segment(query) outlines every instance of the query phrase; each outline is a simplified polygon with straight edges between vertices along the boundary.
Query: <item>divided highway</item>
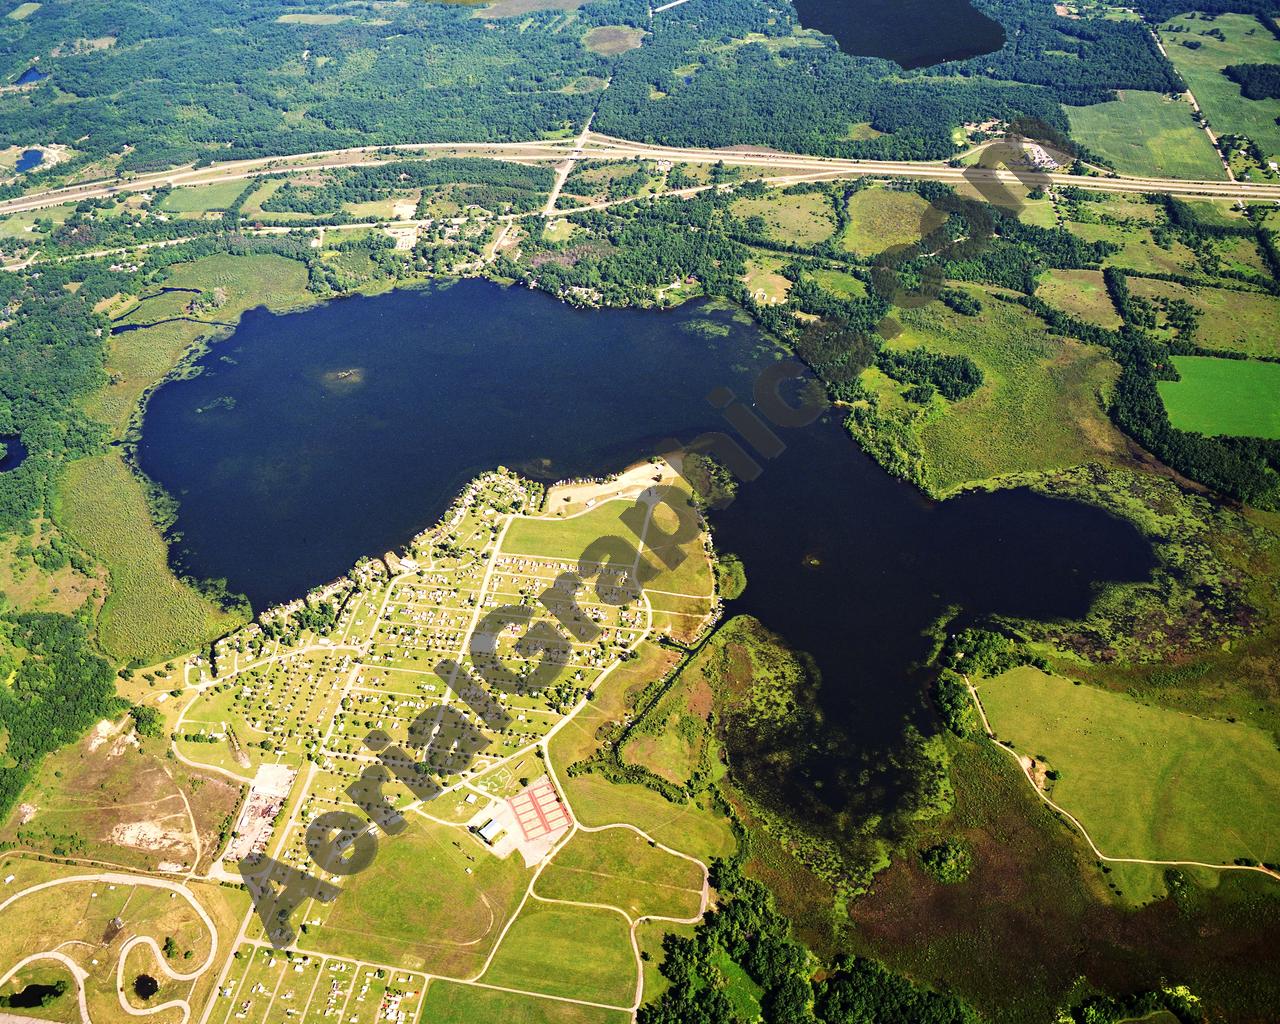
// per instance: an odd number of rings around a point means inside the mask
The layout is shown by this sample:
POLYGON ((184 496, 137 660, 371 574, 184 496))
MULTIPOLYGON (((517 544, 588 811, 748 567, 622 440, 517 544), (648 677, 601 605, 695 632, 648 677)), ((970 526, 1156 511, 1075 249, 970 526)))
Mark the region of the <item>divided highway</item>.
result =
POLYGON ((805 176, 816 180, 820 178, 884 177, 938 181, 951 184, 993 182, 1009 185, 1069 186, 1097 191, 1166 194, 1236 199, 1248 202, 1280 202, 1280 183, 1262 183, 1123 176, 1109 177, 1076 176, 1058 172, 1018 172, 1001 169, 959 168, 935 161, 882 161, 845 159, 779 152, 750 147, 715 149, 658 146, 615 138, 588 130, 574 140, 505 143, 427 143, 334 150, 288 156, 235 160, 199 168, 189 165, 158 172, 115 178, 47 190, 0 202, 0 215, 41 209, 115 194, 148 191, 165 186, 193 185, 253 178, 258 175, 304 173, 323 169, 369 166, 400 156, 432 155, 482 156, 528 163, 560 163, 585 159, 618 159, 633 158, 702 164, 717 163, 766 169, 771 177, 805 176))

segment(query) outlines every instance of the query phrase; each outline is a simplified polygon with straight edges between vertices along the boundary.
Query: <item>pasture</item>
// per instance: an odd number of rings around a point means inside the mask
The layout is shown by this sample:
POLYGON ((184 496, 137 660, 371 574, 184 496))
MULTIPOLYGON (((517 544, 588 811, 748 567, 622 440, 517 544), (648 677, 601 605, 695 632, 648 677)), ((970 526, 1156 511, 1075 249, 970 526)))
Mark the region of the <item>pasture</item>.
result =
POLYGON ((1280 115, 1280 100, 1251 100, 1244 97, 1238 84, 1227 78, 1222 69, 1237 63, 1280 63, 1280 42, 1253 17, 1245 14, 1224 14, 1212 19, 1200 14, 1183 14, 1161 25, 1161 33, 1170 58, 1198 100, 1216 134, 1246 135, 1258 145, 1267 159, 1275 159, 1280 153, 1280 128, 1275 121, 1280 115), (1184 39, 1202 44, 1194 49, 1181 45, 1184 39), (1207 33, 1217 30, 1225 37, 1222 41, 1207 33))
POLYGON ((165 212, 184 214, 201 213, 226 210, 232 203, 247 187, 247 182, 237 180, 219 182, 203 185, 176 188, 165 197, 160 206, 165 212))
POLYGON ((24 20, 40 8, 43 4, 29 0, 19 4, 6 15, 11 20, 19 21, 24 20))
POLYGON ((1158 388, 1172 424, 1180 429, 1212 436, 1219 435, 1280 439, 1280 364, 1196 356, 1174 356, 1173 360, 1181 377, 1179 381, 1158 381, 1158 388))
POLYGON ((1249 725, 1202 718, 1139 703, 1130 697, 1046 674, 1027 665, 981 683, 979 692, 997 737, 1061 775, 1048 790, 1052 799, 1078 818, 1107 856, 1229 863, 1241 857, 1280 862, 1280 806, 1273 797, 1280 787, 1280 754, 1271 735, 1249 725))
POLYGON ((1221 180, 1226 176, 1221 163, 1206 134, 1192 119, 1193 109, 1184 99, 1172 100, 1157 92, 1121 91, 1117 100, 1080 107, 1067 106, 1072 135, 1091 152, 1123 174, 1186 178, 1202 180, 1221 180))
MULTIPOLYGON (((984 385, 957 404, 934 398, 943 408, 915 425, 930 489, 942 495, 982 480, 1109 459, 1124 448, 1124 441, 1107 417, 1099 399, 1115 381, 1119 369, 1103 350, 1052 335, 1038 319, 1022 308, 996 300, 988 293, 978 292, 985 307, 979 317, 965 317, 937 304, 917 310, 900 311, 904 332, 887 344, 889 348, 904 350, 921 346, 941 354, 966 354, 984 371, 984 385)), ((902 387, 890 381, 895 392, 902 387)))

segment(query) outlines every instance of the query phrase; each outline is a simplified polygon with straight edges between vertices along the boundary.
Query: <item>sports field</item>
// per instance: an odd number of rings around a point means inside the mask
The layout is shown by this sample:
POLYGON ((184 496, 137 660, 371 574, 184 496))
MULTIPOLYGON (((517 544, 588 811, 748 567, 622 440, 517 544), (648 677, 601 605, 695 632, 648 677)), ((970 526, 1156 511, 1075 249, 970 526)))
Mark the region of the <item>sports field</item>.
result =
POLYGON ((1224 169, 1205 132, 1192 120, 1193 110, 1184 99, 1173 100, 1161 94, 1141 91, 1121 91, 1117 100, 1083 107, 1066 107, 1073 136, 1090 151, 1125 174, 1221 180, 1225 177, 1224 169))
POLYGON ((1079 819, 1104 854, 1115 857, 1231 863, 1237 858, 1280 862, 1280 806, 1274 796, 1280 789, 1280 752, 1269 734, 1248 725, 1207 719, 1142 704, 1129 697, 1045 674, 1027 665, 980 684, 979 693, 997 738, 1013 743, 1017 753, 1033 757, 1061 776, 1049 789, 1050 798, 1079 819))
POLYGON ((1172 424, 1181 429, 1211 436, 1221 435, 1280 439, 1280 364, 1197 356, 1174 356, 1173 360, 1182 379, 1176 382, 1158 381, 1158 388, 1172 424))

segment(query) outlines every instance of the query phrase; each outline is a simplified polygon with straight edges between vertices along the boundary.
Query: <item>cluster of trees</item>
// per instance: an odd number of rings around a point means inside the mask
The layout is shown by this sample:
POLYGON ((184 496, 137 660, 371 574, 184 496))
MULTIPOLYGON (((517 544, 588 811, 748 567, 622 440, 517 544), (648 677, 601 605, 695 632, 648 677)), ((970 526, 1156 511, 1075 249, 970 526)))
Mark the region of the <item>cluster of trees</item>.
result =
POLYGON ((985 378, 981 370, 967 355, 944 355, 930 352, 922 347, 905 351, 882 350, 877 357, 877 365, 884 372, 902 382, 930 390, 924 401, 935 391, 950 401, 958 401, 968 396, 982 386, 985 378))
POLYGON ((1259 100, 1280 98, 1280 64, 1247 63, 1227 66, 1222 70, 1230 79, 1240 85, 1242 94, 1248 99, 1259 100))
POLYGON ((745 272, 747 249, 722 230, 727 197, 705 192, 689 200, 663 199, 650 203, 623 205, 608 213, 597 211, 576 216, 575 223, 585 229, 590 239, 567 245, 544 242, 536 229, 520 242, 523 258, 518 264, 503 256, 496 265, 497 273, 533 284, 573 301, 585 301, 584 295, 598 296, 598 301, 612 305, 652 302, 656 289, 697 283, 706 293, 737 297, 744 292, 740 279, 745 272))
POLYGON ((11 994, 0 994, 0 1008, 11 1009, 45 1008, 50 1006, 70 989, 66 979, 58 978, 52 984, 31 986, 27 987, 40 989, 38 996, 28 995, 26 990, 11 994))
POLYGON ((823 981, 812 980, 821 966, 810 952, 790 935, 790 922, 776 910, 770 892, 760 883, 744 877, 736 863, 716 861, 712 881, 722 899, 689 938, 668 934, 663 941, 664 959, 660 969, 672 984, 660 998, 639 1008, 639 1024, 736 1024, 743 1019, 725 992, 726 982, 722 969, 729 962, 746 973, 763 990, 759 1000, 762 1018, 775 1024, 974 1024, 980 1019, 972 1009, 953 996, 932 992, 864 957, 840 956, 823 971, 823 981))
POLYGON ((921 850, 919 856, 924 869, 941 884, 955 884, 965 880, 971 874, 974 864, 974 855, 969 846, 961 840, 948 839, 921 850))
POLYGON ((884 159, 944 158, 954 152, 952 129, 963 123, 1030 115, 1066 131, 1066 119, 1050 91, 1039 87, 995 83, 983 77, 904 75, 898 66, 882 59, 850 56, 834 47, 779 43, 798 25, 789 9, 780 10, 761 0, 729 5, 684 5, 654 23, 644 46, 628 55, 601 100, 595 126, 613 135, 677 145, 706 146, 752 143, 796 151, 884 159), (759 43, 710 48, 707 40, 725 43, 753 34, 772 36, 772 47, 759 43), (851 140, 849 127, 864 122, 883 135, 851 140))

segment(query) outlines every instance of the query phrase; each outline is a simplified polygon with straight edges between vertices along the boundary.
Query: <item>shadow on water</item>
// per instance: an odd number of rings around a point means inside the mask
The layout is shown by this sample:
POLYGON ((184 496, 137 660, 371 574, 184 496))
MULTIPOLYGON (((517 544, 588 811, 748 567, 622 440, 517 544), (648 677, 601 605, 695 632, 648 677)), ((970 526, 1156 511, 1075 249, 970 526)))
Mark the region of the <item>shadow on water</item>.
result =
MULTIPOLYGON (((345 571, 358 557, 398 546, 434 521, 469 477, 500 464, 548 479, 612 471, 653 451, 656 440, 674 435, 686 440, 723 424, 704 396, 720 384, 748 396, 754 374, 775 352, 742 316, 696 303, 671 313, 630 310, 579 311, 532 291, 466 280, 446 288, 341 300, 298 314, 248 313, 235 333, 199 360, 200 375, 162 385, 148 405, 139 452, 141 468, 179 500, 177 567, 198 577, 224 578, 258 607, 290 598, 345 571)), ((1018 490, 963 496, 938 505, 883 473, 830 417, 809 427, 785 432, 786 450, 713 519, 718 546, 744 558, 749 588, 730 610, 752 614, 818 661, 827 711, 857 740, 874 744, 890 739, 921 697, 907 670, 924 649, 920 631, 954 602, 972 616, 990 613, 1042 618, 1082 615, 1100 581, 1146 578, 1153 563, 1149 547, 1132 527, 1093 507, 1018 490)))
POLYGON ((834 37, 844 52, 855 55, 879 57, 894 61, 905 69, 919 68, 994 52, 1005 44, 1005 32, 1001 24, 974 8, 969 0, 793 0, 803 27, 818 30, 834 37))

